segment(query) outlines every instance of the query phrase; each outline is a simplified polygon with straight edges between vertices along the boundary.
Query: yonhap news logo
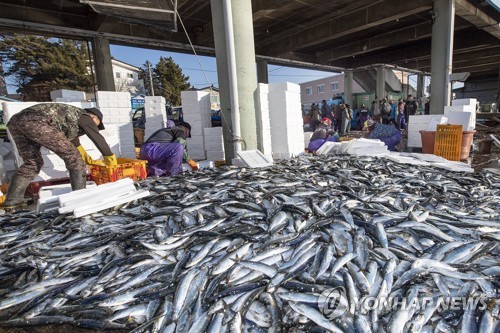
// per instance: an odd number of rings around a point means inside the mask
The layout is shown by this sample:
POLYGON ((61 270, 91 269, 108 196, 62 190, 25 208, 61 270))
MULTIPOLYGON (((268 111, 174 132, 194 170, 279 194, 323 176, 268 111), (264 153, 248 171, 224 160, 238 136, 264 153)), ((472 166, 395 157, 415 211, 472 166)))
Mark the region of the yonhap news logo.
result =
POLYGON ((424 294, 420 296, 414 297, 409 296, 405 297, 399 295, 392 297, 386 297, 366 296, 361 298, 349 297, 344 287, 328 288, 322 292, 318 299, 318 308, 327 319, 332 320, 340 317, 347 313, 354 314, 357 310, 367 314, 369 311, 376 310, 380 313, 401 310, 407 310, 412 309, 418 311, 422 311, 428 308, 435 307, 435 311, 456 310, 478 310, 483 311, 487 309, 489 303, 493 298, 483 294, 477 294, 464 297, 442 296, 434 295, 431 297, 424 294))

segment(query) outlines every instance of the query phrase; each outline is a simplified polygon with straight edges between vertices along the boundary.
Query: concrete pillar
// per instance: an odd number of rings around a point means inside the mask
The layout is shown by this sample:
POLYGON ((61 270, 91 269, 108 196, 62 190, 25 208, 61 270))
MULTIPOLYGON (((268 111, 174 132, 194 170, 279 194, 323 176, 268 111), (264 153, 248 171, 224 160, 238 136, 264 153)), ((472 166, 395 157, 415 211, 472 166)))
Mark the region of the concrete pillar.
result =
POLYGON ((424 95, 424 87, 425 83, 424 78, 425 78, 423 74, 417 74, 417 98, 422 98, 424 95))
POLYGON ((216 55, 216 61, 218 76, 218 82, 220 94, 220 101, 225 153, 226 157, 226 161, 231 161, 235 156, 233 141, 232 128, 231 103, 229 76, 227 62, 226 39, 224 32, 224 22, 222 0, 211 0, 211 6, 212 22, 214 34, 214 39, 216 55))
POLYGON ((268 74, 268 70, 267 66, 268 64, 267 60, 257 60, 257 75, 258 83, 263 83, 267 84, 269 83, 268 74))
POLYGON ((444 114, 444 106, 450 105, 451 86, 450 77, 452 70, 453 40, 455 9, 454 0, 435 0, 433 11, 434 22, 432 28, 431 59, 431 93, 430 114, 444 114))
POLYGON ((377 98, 378 96, 380 100, 381 99, 385 97, 385 66, 377 66, 376 70, 377 72, 376 92, 377 98))
POLYGON ((231 1, 233 16, 234 42, 235 44, 237 73, 240 115, 240 125, 241 135, 244 141, 242 148, 244 150, 253 150, 258 148, 256 113, 255 102, 257 99, 257 73, 256 68, 253 21, 252 4, 252 0, 241 0, 237 1, 231 1))
MULTIPOLYGON (((256 67, 251 0, 231 1, 236 60, 241 137, 243 141, 242 150, 250 150, 257 149, 257 128, 255 102, 257 95, 257 72, 256 67)), ((234 156, 234 149, 229 147, 234 138, 230 129, 231 123, 230 109, 229 74, 227 66, 227 56, 226 47, 228 36, 225 36, 223 9, 223 0, 211 0, 211 8, 213 20, 214 40, 215 44, 219 86, 220 90, 223 125, 228 127, 223 129, 226 153, 226 160, 230 161, 234 156)))
POLYGON ((94 67, 95 65, 97 84, 98 90, 105 91, 115 91, 114 74, 112 68, 110 48, 109 44, 109 40, 98 37, 93 37, 92 40, 92 48, 94 59, 94 67))
POLYGON ((349 70, 345 72, 344 89, 344 97, 345 103, 351 105, 351 107, 355 107, 352 105, 353 97, 353 72, 349 70))

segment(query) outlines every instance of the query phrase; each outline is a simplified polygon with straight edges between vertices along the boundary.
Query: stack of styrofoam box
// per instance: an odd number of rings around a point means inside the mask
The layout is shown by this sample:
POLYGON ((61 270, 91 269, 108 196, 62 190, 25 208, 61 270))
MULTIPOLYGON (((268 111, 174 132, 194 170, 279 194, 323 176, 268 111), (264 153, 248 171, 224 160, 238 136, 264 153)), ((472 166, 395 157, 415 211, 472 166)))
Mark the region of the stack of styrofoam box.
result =
POLYGON ((211 127, 211 119, 210 96, 209 92, 195 91, 182 91, 181 95, 183 111, 183 119, 191 125, 191 138, 187 138, 187 145, 189 156, 195 160, 202 160, 206 158, 203 131, 203 129, 211 127))
POLYGON ((407 147, 416 148, 421 148, 422 144, 420 130, 428 131, 435 131, 436 129, 435 125, 440 124, 446 123, 447 119, 446 117, 433 115, 415 115, 409 117, 408 132, 408 136, 407 147), (434 128, 428 128, 431 123, 434 125, 434 128))
POLYGON ((287 82, 283 83, 273 83, 269 84, 269 107, 271 130, 271 136, 273 156, 274 159, 287 159, 300 154, 304 151, 303 123, 301 107, 300 90, 300 86, 296 84, 287 82))
POLYGON ((448 123, 454 125, 463 125, 463 131, 470 131, 475 130, 476 118, 476 99, 460 99, 452 100, 452 106, 444 106, 444 113, 448 118, 448 123))
POLYGON ((161 96, 146 96, 144 106, 146 122, 145 125, 145 139, 149 138, 153 133, 162 128, 164 128, 167 121, 165 98, 161 96))
POLYGON ((314 132, 304 132, 304 147, 307 148, 310 142, 310 140, 314 132))
POLYGON ((222 127, 215 127, 211 128, 204 128, 204 144, 206 151, 206 159, 210 161, 224 161, 225 157, 222 127))
POLYGON ((85 102, 86 100, 86 96, 85 92, 72 90, 60 89, 62 90, 55 90, 50 92, 51 100, 54 102, 85 102))
MULTIPOLYGON (((104 120, 104 124, 106 129, 103 135, 106 139, 114 139, 109 144, 117 157, 130 158, 136 158, 132 121, 130 117, 131 103, 131 98, 129 92, 98 91, 96 96, 97 100, 97 106, 103 114, 104 120), (118 148, 117 151, 112 148, 114 147, 118 148)), ((90 154, 94 158, 101 158, 100 152, 97 156, 90 154)), ((87 146, 84 143, 84 146, 87 150, 87 146)), ((89 138, 85 138, 90 142, 89 138)))
POLYGON ((264 155, 272 159, 272 149, 271 128, 269 110, 269 89, 268 84, 258 83, 258 90, 257 99, 258 97, 257 106, 258 111, 257 118, 257 125, 258 133, 257 131, 258 140, 260 143, 259 148, 264 155))

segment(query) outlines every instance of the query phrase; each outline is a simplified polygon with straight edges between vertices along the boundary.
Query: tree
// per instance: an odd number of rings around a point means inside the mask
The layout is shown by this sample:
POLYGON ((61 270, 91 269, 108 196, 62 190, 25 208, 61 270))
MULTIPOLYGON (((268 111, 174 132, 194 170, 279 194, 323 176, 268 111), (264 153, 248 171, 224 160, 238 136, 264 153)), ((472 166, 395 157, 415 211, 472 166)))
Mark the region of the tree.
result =
POLYGON ((165 58, 161 57, 159 61, 156 65, 153 71, 153 83, 155 95, 160 95, 164 97, 171 106, 176 106, 181 104, 181 91, 188 90, 191 86, 189 82, 189 77, 183 75, 182 70, 173 60, 172 57, 165 58))
POLYGON ((85 42, 63 39, 57 39, 28 35, 2 35, 0 39, 0 57, 6 68, 4 73, 8 76, 14 76, 18 88, 17 92, 23 95, 26 100, 45 101, 50 101, 50 91, 60 89, 67 89, 93 92, 93 81, 89 69, 88 52, 85 42))

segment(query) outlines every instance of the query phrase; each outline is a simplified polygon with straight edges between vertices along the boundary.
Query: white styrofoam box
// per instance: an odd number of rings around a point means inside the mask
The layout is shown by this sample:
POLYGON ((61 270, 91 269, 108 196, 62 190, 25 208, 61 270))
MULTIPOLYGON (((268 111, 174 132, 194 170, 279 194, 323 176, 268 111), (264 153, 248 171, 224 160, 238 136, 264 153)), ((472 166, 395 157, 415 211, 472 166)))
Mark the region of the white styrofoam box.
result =
POLYGON ((398 153, 393 152, 389 152, 383 157, 385 158, 401 164, 407 164, 421 166, 429 166, 430 164, 431 163, 425 161, 414 158, 410 156, 403 156, 398 153))
POLYGON ((105 91, 97 91, 96 97, 98 104, 98 106, 100 101, 111 100, 115 101, 120 100, 128 100, 130 103, 131 96, 129 92, 125 92, 105 91))
POLYGON ((211 151, 207 150, 206 153, 206 159, 212 161, 221 161, 225 160, 225 155, 224 151, 211 151))
POLYGON ((463 112, 475 112, 475 106, 461 105, 457 105, 453 106, 445 106, 444 109, 444 114, 446 115, 448 111, 463 112))
POLYGON ((412 153, 411 156, 420 160, 435 163, 444 163, 448 161, 444 158, 443 157, 432 154, 426 154, 416 153, 412 153))
POLYGON ((188 149, 188 154, 191 159, 198 160, 202 160, 206 159, 205 150, 192 150, 188 149))
POLYGON ((223 135, 222 127, 207 127, 209 128, 204 128, 204 135, 205 137, 210 136, 218 136, 222 137, 223 135))
POLYGON ((448 121, 448 117, 442 116, 434 116, 431 120, 427 128, 428 131, 436 131, 438 123, 439 124, 446 124, 448 121))
POLYGON ((456 99, 452 100, 452 106, 465 105, 473 106, 475 111, 477 100, 478 99, 472 98, 468 99, 456 99))
POLYGON ((198 146, 203 147, 204 145, 204 137, 200 135, 192 135, 191 138, 187 138, 186 140, 188 147, 193 146, 198 146))
POLYGON ((62 89, 60 90, 55 90, 50 92, 50 96, 52 101, 57 101, 58 98, 63 99, 69 99, 65 102, 75 102, 75 101, 79 102, 83 100, 86 100, 86 96, 85 92, 73 90, 62 89))
POLYGON ((16 165, 14 160, 4 160, 3 162, 4 170, 7 171, 15 171, 16 169, 16 165))
POLYGON ((445 114, 448 118, 448 124, 459 124, 463 126, 463 131, 470 131, 475 129, 476 119, 476 115, 475 106, 469 106, 460 105, 456 106, 445 106, 445 114))
POLYGON ((330 154, 334 152, 337 152, 338 149, 341 144, 340 143, 332 142, 325 142, 316 152, 317 155, 323 155, 330 154))
POLYGON ((279 91, 278 87, 288 86, 278 84, 272 87, 275 84, 269 84, 269 108, 271 131, 271 137, 273 157, 281 159, 287 158, 294 155, 297 155, 303 152, 304 138, 302 135, 297 135, 297 132, 302 133, 302 116, 300 100, 287 100, 286 96, 286 91, 279 91))
MULTIPOLYGON (((345 153, 349 154, 353 154, 360 155, 357 153, 358 149, 363 148, 369 147, 374 149, 378 151, 379 146, 380 147, 384 147, 385 145, 382 141, 378 140, 364 139, 359 139, 355 140, 351 140, 349 145, 347 148, 345 153)), ((386 151, 386 148, 382 149, 386 151)))
POLYGON ((360 156, 378 156, 383 155, 389 152, 387 148, 388 147, 379 147, 371 146, 369 147, 361 147, 354 150, 353 155, 360 156))
POLYGON ((162 129, 166 121, 166 116, 160 115, 156 115, 152 116, 146 117, 145 129, 144 134, 146 139, 150 137, 152 134, 161 129, 162 129))
POLYGON ((448 119, 448 123, 452 125, 462 125, 462 130, 465 131, 470 131, 475 129, 475 121, 472 125, 471 118, 471 113, 467 112, 455 112, 451 111, 447 113, 448 119))
POLYGON ((246 151, 241 151, 237 153, 237 154, 239 158, 233 160, 233 164, 234 164, 234 160, 241 160, 243 164, 244 164, 249 167, 253 168, 258 167, 264 167, 269 166, 273 164, 273 160, 258 150, 250 150, 246 151))
POLYGON ((63 98, 59 97, 54 99, 51 101, 58 103, 65 103, 74 102, 78 102, 82 101, 80 99, 68 98, 63 98))
POLYGON ((286 82, 282 82, 280 83, 269 83, 268 88, 269 94, 276 92, 288 91, 293 92, 300 94, 300 85, 294 83, 286 82))
POLYGON ((224 145, 223 141, 205 141, 204 146, 204 148, 208 151, 224 151, 224 145))

